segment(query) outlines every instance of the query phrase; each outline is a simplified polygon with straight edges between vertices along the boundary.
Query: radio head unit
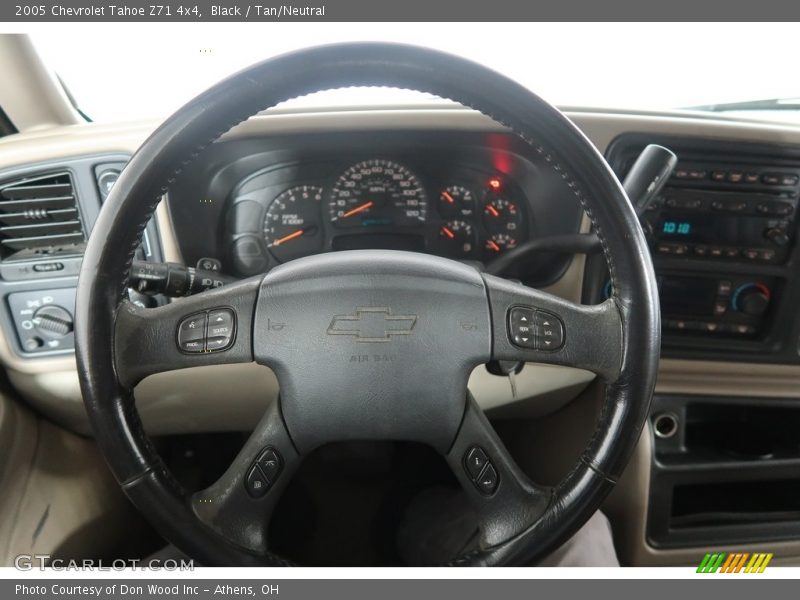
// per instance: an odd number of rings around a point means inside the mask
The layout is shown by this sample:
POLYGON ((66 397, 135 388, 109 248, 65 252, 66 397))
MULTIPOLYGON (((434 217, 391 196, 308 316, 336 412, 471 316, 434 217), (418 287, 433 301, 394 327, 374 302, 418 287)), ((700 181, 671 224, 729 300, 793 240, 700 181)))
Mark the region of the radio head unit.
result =
POLYGON ((645 217, 645 225, 656 254, 708 259, 777 264, 785 262, 793 243, 798 199, 794 197, 755 193, 745 193, 672 187, 665 189, 660 201, 653 204, 645 217))

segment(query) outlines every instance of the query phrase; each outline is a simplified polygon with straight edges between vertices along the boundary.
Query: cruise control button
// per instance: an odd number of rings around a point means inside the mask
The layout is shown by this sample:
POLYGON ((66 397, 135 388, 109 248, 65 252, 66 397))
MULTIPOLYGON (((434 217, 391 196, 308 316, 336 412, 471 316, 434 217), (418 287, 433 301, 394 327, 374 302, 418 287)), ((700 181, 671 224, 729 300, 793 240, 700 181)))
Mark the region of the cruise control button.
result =
POLYGON ((266 494, 269 488, 270 484, 266 477, 262 473, 258 467, 254 465, 250 468, 245 481, 245 486, 248 493, 251 497, 259 498, 266 494))
POLYGON ((270 483, 275 481, 281 469, 281 463, 280 458, 276 451, 271 448, 268 448, 262 452, 258 459, 257 464, 270 483))
POLYGON ((534 316, 536 330, 537 348, 544 350, 555 350, 563 346, 564 340, 564 327, 562 322, 556 315, 543 311, 537 310, 534 316))
POLYGON ((206 334, 207 319, 205 313, 199 313, 185 318, 179 323, 177 338, 178 347, 185 352, 203 352, 206 334))
POLYGON ((465 461, 465 465, 470 477, 474 480, 478 477, 488 461, 488 457, 484 451, 479 447, 475 446, 468 451, 465 461))
POLYGON ((480 491, 487 495, 493 494, 496 489, 498 484, 498 475, 493 465, 489 463, 480 475, 475 481, 475 484, 480 491))

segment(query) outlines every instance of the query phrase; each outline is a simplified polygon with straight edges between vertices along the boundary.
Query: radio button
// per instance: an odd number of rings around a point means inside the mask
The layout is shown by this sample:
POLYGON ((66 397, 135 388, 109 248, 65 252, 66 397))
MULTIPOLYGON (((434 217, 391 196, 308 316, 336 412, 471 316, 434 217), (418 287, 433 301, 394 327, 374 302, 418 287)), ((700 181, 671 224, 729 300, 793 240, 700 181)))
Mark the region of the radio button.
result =
POLYGON ((792 186, 797 185, 798 181, 798 176, 790 174, 783 174, 781 180, 781 185, 786 186, 792 186))
POLYGON ((762 177, 762 182, 768 185, 782 185, 782 176, 777 173, 765 173, 762 177))
POLYGON ((792 204, 785 202, 777 202, 773 201, 771 202, 765 202, 759 203, 756 207, 757 212, 767 215, 782 216, 790 216, 794 209, 792 204))
POLYGON ((727 302, 717 302, 714 306, 713 312, 715 316, 720 316, 725 314, 727 310, 727 302))
POLYGON ((771 261, 775 259, 776 253, 774 250, 768 249, 761 250, 759 258, 763 261, 771 261))
POLYGON ((720 182, 725 181, 725 180, 727 176, 727 172, 725 171, 712 171, 712 172, 711 176, 712 180, 720 182))
POLYGON ((743 177, 743 173, 739 171, 732 171, 728 173, 728 177, 727 178, 729 182, 734 183, 739 183, 742 181, 743 177))
POLYGON ((717 258, 722 257, 723 253, 723 249, 721 247, 713 246, 709 248, 709 252, 710 256, 717 258))
POLYGON ((732 285, 731 281, 727 280, 719 280, 717 288, 717 294, 721 296, 726 296, 730 295, 732 289, 732 285))
POLYGON ((724 253, 727 258, 738 258, 739 254, 739 249, 734 247, 730 247, 725 249, 724 253))
POLYGON ((760 255, 760 250, 758 249, 749 248, 742 251, 743 256, 749 260, 757 260, 760 255))
POLYGON ((703 257, 707 256, 709 251, 707 246, 703 245, 695 245, 694 250, 695 255, 702 257, 703 257))
POLYGON ((748 183, 758 183, 759 179, 759 177, 758 173, 754 173, 750 172, 752 173, 746 173, 744 177, 745 182, 748 183))

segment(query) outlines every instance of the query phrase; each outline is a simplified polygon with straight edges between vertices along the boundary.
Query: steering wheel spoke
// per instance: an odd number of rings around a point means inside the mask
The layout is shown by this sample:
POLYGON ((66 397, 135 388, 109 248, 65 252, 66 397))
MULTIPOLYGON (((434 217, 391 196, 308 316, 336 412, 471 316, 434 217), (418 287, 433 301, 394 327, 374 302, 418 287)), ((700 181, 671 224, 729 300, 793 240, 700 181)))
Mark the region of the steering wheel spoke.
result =
POLYGON ((147 376, 160 372, 203 365, 253 362, 252 341, 252 322, 261 278, 251 278, 219 288, 177 300, 167 305, 155 308, 142 308, 126 300, 119 307, 114 325, 114 355, 117 374, 121 385, 131 388, 147 376))
POLYGON ((191 504, 194 512, 201 521, 236 544, 252 552, 263 555, 267 550, 267 528, 276 505, 302 458, 294 446, 283 422, 279 400, 271 404, 256 428, 225 473, 211 486, 192 495, 191 504))
POLYGON ((621 314, 614 301, 610 299, 599 305, 588 306, 577 304, 524 285, 492 276, 485 275, 492 315, 494 359, 534 362, 570 366, 592 371, 609 383, 616 381, 621 371, 623 342, 621 314))
POLYGON ((470 395, 462 424, 456 438, 446 457, 447 461, 470 501, 479 519, 481 536, 480 543, 483 548, 488 548, 510 538, 528 528, 543 514, 551 499, 551 490, 533 483, 518 467, 478 405, 470 395))

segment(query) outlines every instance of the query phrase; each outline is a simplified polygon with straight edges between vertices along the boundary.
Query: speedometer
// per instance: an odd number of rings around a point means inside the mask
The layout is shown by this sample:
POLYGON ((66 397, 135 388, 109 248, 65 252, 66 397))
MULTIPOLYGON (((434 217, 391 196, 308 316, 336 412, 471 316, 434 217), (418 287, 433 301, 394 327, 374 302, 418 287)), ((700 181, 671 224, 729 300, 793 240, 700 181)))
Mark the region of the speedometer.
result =
POLYGON ((418 178, 406 167, 396 162, 382 159, 371 159, 351 166, 338 178, 334 186, 329 203, 330 221, 338 227, 405 226, 414 226, 424 222, 427 214, 427 201, 425 191, 418 178))

